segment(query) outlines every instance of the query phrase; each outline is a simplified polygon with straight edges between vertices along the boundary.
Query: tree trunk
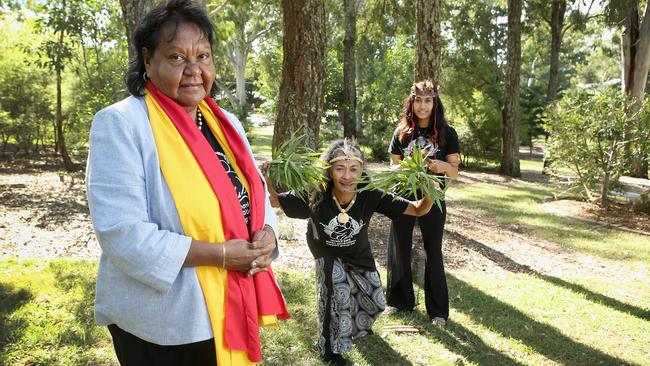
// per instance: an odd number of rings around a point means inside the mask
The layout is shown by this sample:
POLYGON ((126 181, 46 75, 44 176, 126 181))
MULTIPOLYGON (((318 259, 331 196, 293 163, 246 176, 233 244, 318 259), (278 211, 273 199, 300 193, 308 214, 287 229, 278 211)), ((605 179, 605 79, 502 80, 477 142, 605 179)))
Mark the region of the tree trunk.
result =
MULTIPOLYGON (((61 83, 62 85, 62 67, 57 65, 56 72, 56 119, 56 126, 58 138, 58 145, 61 158, 66 170, 70 171, 74 171, 74 166, 68 153, 65 141, 63 129, 62 102, 61 83)), ((61 31, 60 41, 63 42, 63 32, 61 31)))
POLYGON ((629 95, 631 93, 632 87, 636 48, 636 43, 638 39, 639 28, 638 9, 638 5, 634 2, 634 6, 628 9, 628 15, 625 21, 625 28, 621 36, 622 70, 622 88, 623 92, 629 95))
POLYGON ((134 50, 134 41, 133 37, 142 17, 152 9, 156 3, 154 0, 120 0, 127 38, 129 59, 132 60, 140 50, 134 50))
MULTIPOLYGON (((650 6, 646 5, 646 11, 641 21, 639 17, 638 2, 628 9, 628 15, 625 21, 625 29, 621 37, 622 74, 623 78, 622 86, 624 93, 629 96, 631 104, 627 106, 631 114, 636 114, 645 96, 645 90, 650 64, 650 6)), ((625 151, 628 170, 633 177, 648 178, 648 163, 645 158, 648 154, 635 141, 627 144, 625 151)), ((633 141, 635 136, 629 136, 634 128, 626 128, 626 141, 633 141)), ((628 123, 639 123, 635 120, 628 123)))
MULTIPOLYGON (((551 47, 550 58, 549 77, 546 102, 551 104, 557 97, 559 82, 559 56, 561 47, 565 14, 566 10, 566 0, 552 0, 551 19, 551 47)), ((548 174, 550 166, 550 159, 545 156, 543 160, 543 165, 542 174, 548 174)), ((548 134, 545 139, 548 140, 548 134)))
MULTIPOLYGON (((363 137, 363 130, 361 110, 358 107, 358 98, 355 98, 355 109, 356 131, 356 137, 359 139, 363 137)), ((355 57, 355 72, 356 82, 359 83, 360 81, 360 76, 362 73, 359 61, 355 57)))
POLYGON ((547 92, 547 102, 551 102, 555 100, 557 96, 559 81, 559 57, 562 40, 564 17, 566 9, 566 0, 553 0, 551 14, 551 48, 550 57, 549 80, 547 92))
POLYGON ((319 139, 319 131, 323 111, 325 52, 326 37, 325 32, 325 19, 324 0, 282 0, 284 37, 283 42, 283 61, 282 80, 279 93, 277 114, 272 145, 274 149, 287 139, 293 132, 302 127, 302 131, 306 136, 308 146, 317 150, 319 139))
POLYGON ((504 103, 502 109, 502 144, 500 173, 514 177, 521 177, 518 154, 518 135, 517 128, 520 120, 519 105, 519 83, 521 60, 521 21, 522 7, 521 0, 508 0, 508 25, 507 48, 507 63, 505 81, 504 103))
MULTIPOLYGON (((648 76, 648 72, 650 65, 650 4, 647 4, 645 13, 638 33, 638 37, 636 45, 635 59, 631 85, 631 95, 635 101, 634 110, 636 112, 644 98, 645 94, 645 89, 648 76)), ((647 152, 637 148, 632 157, 631 166, 632 176, 640 178, 648 178, 648 163, 645 159, 647 152)))
POLYGON ((344 0, 345 14, 344 60, 343 71, 343 93, 342 120, 344 137, 351 137, 356 136, 356 90, 355 55, 356 31, 356 6, 357 0, 344 0))
POLYGON ((234 47, 232 54, 233 61, 235 68, 236 90, 236 95, 239 105, 238 110, 238 114, 244 115, 246 108, 247 97, 246 94, 246 80, 245 75, 246 71, 247 55, 248 54, 243 45, 239 45, 238 47, 234 47))
POLYGON ((427 79, 432 81, 434 85, 438 85, 440 75, 441 62, 440 57, 441 51, 440 20, 440 0, 416 0, 416 59, 415 82, 427 79))
POLYGON ((609 185, 610 177, 608 172, 605 172, 602 179, 602 183, 600 195, 601 205, 606 210, 609 206, 609 201, 608 196, 609 188, 608 190, 609 185))

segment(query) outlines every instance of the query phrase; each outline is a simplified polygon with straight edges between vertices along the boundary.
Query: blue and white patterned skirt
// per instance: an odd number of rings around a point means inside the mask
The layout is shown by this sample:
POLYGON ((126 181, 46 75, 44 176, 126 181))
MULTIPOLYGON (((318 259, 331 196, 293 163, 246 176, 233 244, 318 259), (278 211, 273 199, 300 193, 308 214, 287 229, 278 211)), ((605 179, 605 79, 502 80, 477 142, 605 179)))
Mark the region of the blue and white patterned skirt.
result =
POLYGON ((315 259, 316 267, 316 283, 319 338, 316 345, 322 355, 330 352, 339 354, 349 351, 352 347, 352 340, 372 334, 372 325, 385 308, 386 302, 378 271, 355 268, 345 264, 337 257, 324 257, 315 259))

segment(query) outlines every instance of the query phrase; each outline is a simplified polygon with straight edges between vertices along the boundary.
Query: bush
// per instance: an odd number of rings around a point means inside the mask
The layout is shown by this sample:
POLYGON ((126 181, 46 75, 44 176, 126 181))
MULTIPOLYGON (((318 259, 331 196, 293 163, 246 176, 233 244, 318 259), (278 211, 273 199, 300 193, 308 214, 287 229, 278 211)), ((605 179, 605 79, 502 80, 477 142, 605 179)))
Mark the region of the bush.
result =
POLYGON ((553 161, 552 172, 556 173, 563 168, 567 169, 573 174, 570 178, 570 189, 592 201, 596 201, 599 194, 602 207, 607 207, 609 191, 617 182, 624 169, 624 152, 625 145, 624 132, 627 128, 633 137, 644 131, 632 131, 638 124, 631 123, 639 114, 626 113, 625 98, 616 88, 594 93, 580 91, 567 95, 561 100, 546 108, 546 128, 551 136, 548 142, 547 153, 553 161))

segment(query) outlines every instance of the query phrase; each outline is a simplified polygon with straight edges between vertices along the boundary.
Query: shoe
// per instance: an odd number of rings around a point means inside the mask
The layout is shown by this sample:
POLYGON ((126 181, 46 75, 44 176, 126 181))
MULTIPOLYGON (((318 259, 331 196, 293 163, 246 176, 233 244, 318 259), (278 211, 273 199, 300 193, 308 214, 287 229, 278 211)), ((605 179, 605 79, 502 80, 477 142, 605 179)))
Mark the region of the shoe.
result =
POLYGON ((447 320, 441 317, 435 317, 431 320, 431 324, 434 326, 444 326, 447 324, 447 320))
POLYGON ((392 306, 386 306, 386 307, 383 312, 384 315, 392 315, 400 311, 400 309, 396 307, 392 306))
POLYGON ((326 362, 330 365, 339 366, 345 366, 347 365, 347 361, 341 354, 333 353, 328 353, 324 355, 321 355, 321 359, 326 362))

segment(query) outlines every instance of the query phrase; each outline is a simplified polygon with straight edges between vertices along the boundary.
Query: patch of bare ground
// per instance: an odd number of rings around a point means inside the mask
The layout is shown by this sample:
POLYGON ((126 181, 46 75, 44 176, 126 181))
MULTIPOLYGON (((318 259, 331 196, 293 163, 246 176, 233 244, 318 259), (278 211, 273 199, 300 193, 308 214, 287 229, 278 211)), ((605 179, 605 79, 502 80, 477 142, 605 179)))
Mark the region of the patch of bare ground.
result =
POLYGON ((95 239, 89 217, 86 200, 83 172, 66 173, 48 165, 20 164, 9 167, 3 163, 0 168, 0 257, 43 258, 99 258, 100 249, 95 239))

